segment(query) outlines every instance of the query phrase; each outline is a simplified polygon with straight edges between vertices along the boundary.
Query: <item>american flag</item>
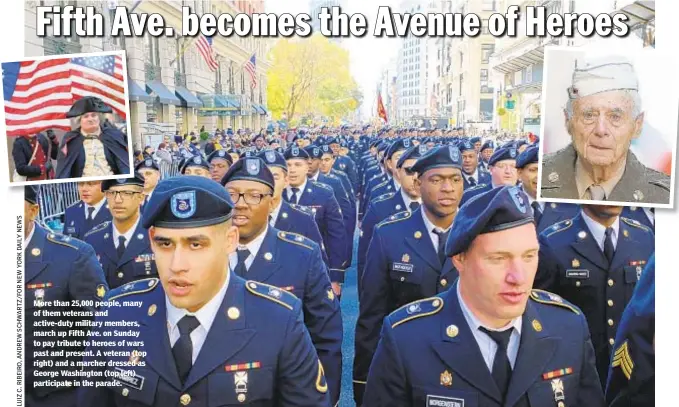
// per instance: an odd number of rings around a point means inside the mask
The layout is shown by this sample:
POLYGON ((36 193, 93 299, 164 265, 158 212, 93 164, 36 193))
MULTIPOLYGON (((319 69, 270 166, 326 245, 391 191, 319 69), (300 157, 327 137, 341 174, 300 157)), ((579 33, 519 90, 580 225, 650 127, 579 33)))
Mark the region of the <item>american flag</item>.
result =
POLYGON ((214 72, 219 68, 219 64, 216 60, 214 50, 212 46, 212 38, 209 38, 202 34, 197 37, 196 45, 200 53, 211 71, 214 72))
POLYGON ((74 102, 85 96, 95 96, 100 98, 122 118, 126 119, 125 86, 122 62, 122 57, 115 55, 70 58, 59 58, 48 60, 15 62, 2 64, 7 136, 16 136, 35 133, 48 129, 70 130, 70 122, 65 116, 74 102))
POLYGON ((256 60, 256 54, 253 54, 251 58, 245 63, 244 67, 245 71, 249 74, 250 78, 250 82, 251 88, 255 88, 257 85, 256 60))

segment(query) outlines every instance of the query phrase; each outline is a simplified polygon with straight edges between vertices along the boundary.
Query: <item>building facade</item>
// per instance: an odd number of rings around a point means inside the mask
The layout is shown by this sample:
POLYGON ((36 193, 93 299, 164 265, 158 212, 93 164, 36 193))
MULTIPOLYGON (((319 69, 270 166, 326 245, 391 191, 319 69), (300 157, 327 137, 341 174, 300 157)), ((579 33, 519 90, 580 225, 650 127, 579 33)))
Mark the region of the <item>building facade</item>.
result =
POLYGON ((153 37, 147 34, 142 37, 114 38, 107 34, 101 38, 58 38, 47 36, 40 39, 35 33, 36 7, 43 5, 59 5, 92 6, 105 17, 105 27, 110 27, 115 6, 133 7, 134 1, 25 1, 25 56, 35 56, 125 50, 127 57, 128 89, 130 104, 129 122, 134 146, 139 148, 156 141, 164 135, 174 134, 197 133, 204 126, 205 130, 250 128, 256 131, 266 126, 267 116, 266 72, 268 68, 266 57, 270 43, 265 39, 214 36, 212 45, 219 68, 211 72, 196 45, 197 39, 181 37, 181 8, 188 5, 198 16, 204 13, 221 14, 256 13, 264 11, 264 1, 196 0, 141 1, 133 12, 138 13, 157 13, 163 16, 166 25, 175 28, 176 37, 153 37), (244 66, 254 53, 256 60, 257 85, 253 88, 244 66))

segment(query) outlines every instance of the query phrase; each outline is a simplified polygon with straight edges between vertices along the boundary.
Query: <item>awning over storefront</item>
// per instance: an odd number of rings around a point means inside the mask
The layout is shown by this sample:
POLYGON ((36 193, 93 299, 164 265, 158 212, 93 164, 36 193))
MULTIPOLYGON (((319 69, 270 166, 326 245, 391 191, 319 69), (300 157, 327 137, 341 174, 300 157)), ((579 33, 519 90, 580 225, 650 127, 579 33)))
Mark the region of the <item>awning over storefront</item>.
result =
POLYGON ((229 103, 230 103, 235 107, 239 109, 241 108, 240 98, 235 95, 226 95, 225 97, 228 99, 229 103))
POLYGON ((233 104, 228 96, 212 94, 213 95, 202 95, 198 98, 202 101, 202 106, 197 109, 200 116, 229 116, 236 115, 240 109, 233 104))
POLYGON ((254 110, 254 114, 265 115, 267 114, 267 112, 265 108, 262 105, 258 104, 252 104, 253 110, 254 110))
POLYGON ((175 95, 179 98, 181 102, 181 106, 186 107, 190 107, 195 108, 203 106, 203 102, 199 99, 185 87, 178 86, 175 90, 175 95))
POLYGON ((169 104, 177 106, 181 105, 180 99, 175 96, 162 82, 155 80, 146 84, 147 91, 151 97, 155 98, 159 98, 160 103, 165 104, 169 104))
POLYGON ((137 83, 128 77, 128 97, 131 102, 142 102, 149 103, 153 101, 153 98, 146 93, 137 83))

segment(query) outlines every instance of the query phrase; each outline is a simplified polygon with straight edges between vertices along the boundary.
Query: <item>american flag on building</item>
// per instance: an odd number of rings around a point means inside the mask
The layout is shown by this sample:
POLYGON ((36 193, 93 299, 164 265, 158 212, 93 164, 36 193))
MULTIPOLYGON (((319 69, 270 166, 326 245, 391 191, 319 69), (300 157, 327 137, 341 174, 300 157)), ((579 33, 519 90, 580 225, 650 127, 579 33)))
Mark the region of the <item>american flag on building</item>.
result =
POLYGON ((216 54, 212 46, 212 38, 209 38, 202 34, 200 34, 195 42, 199 52, 205 61, 209 69, 214 72, 219 68, 219 64, 216 60, 216 54))
POLYGON ((64 116, 75 101, 85 96, 95 96, 101 99, 117 113, 121 118, 126 119, 125 78, 121 55, 104 55, 72 58, 59 58, 47 60, 14 62, 2 64, 7 136, 16 136, 35 133, 48 129, 61 129, 65 131, 71 130, 69 120, 64 116))
POLYGON ((249 74, 251 88, 255 88, 257 86, 258 80, 257 82, 256 63, 256 54, 253 54, 250 59, 246 62, 244 66, 244 70, 249 74))

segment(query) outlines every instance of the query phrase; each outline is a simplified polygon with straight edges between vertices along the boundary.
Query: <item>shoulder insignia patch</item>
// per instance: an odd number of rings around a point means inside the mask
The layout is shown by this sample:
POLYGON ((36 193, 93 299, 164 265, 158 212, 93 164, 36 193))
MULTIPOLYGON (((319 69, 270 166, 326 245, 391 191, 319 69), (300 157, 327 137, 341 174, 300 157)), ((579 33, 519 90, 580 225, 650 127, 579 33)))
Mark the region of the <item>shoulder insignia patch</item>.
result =
POLYGON ((533 289, 531 293, 530 298, 535 301, 540 303, 558 306, 568 309, 575 313, 575 314, 580 315, 581 313, 576 307, 558 295, 547 291, 537 289, 533 289))
POLYGON ((259 282, 251 281, 246 281, 246 287, 249 292, 255 295, 269 300, 279 304, 291 310, 293 310, 298 300, 295 295, 281 288, 259 282))
POLYGON ((323 188, 324 189, 332 191, 332 188, 328 185, 324 183, 320 182, 313 182, 313 185, 319 187, 323 188))
POLYGON ((296 204, 294 204, 290 203, 290 206, 294 209, 307 215, 309 215, 313 216, 313 213, 308 207, 296 204))
POLYGON ((376 190, 381 187, 387 185, 388 181, 389 180, 386 180, 376 185, 372 188, 371 192, 376 190))
POLYGON ((643 230, 647 232, 652 232, 648 227, 644 225, 637 221, 637 220, 624 217, 621 216, 620 219, 625 223, 633 227, 635 227, 643 230))
POLYGON ((550 237, 552 235, 563 231, 567 229, 573 225, 573 223, 571 219, 566 219, 566 220, 556 223, 543 231, 546 237, 550 237))
POLYGON ((389 316, 392 328, 414 319, 436 314, 441 310, 444 304, 443 298, 435 297, 434 297, 424 299, 415 301, 405 305, 392 312, 389 316))
POLYGON ((159 284, 159 278, 150 278, 148 279, 137 280, 111 290, 107 293, 106 300, 107 301, 130 295, 137 294, 145 293, 151 291, 156 288, 159 284))
POLYGON ((661 188, 665 190, 666 192, 670 192, 670 185, 669 180, 667 180, 663 178, 657 178, 659 179, 650 180, 649 182, 650 184, 661 188))
POLYGON ((376 227, 378 228, 386 225, 407 219, 412 215, 409 211, 402 211, 388 217, 379 223, 378 223, 376 227))
POLYGON ((86 237, 90 235, 101 231, 107 228, 107 226, 112 222, 110 221, 106 221, 94 227, 84 235, 86 237))
POLYGON ((311 250, 314 248, 312 243, 314 242, 302 235, 290 232, 279 231, 277 236, 280 240, 300 246, 304 247, 311 250))
POLYGON ((53 243, 69 247, 77 250, 78 248, 77 246, 73 244, 73 240, 75 239, 65 235, 54 233, 48 233, 46 236, 49 241, 53 243))
POLYGON ((395 194, 395 192, 390 192, 392 193, 387 193, 379 196, 371 200, 371 202, 378 202, 386 200, 394 196, 395 194))

